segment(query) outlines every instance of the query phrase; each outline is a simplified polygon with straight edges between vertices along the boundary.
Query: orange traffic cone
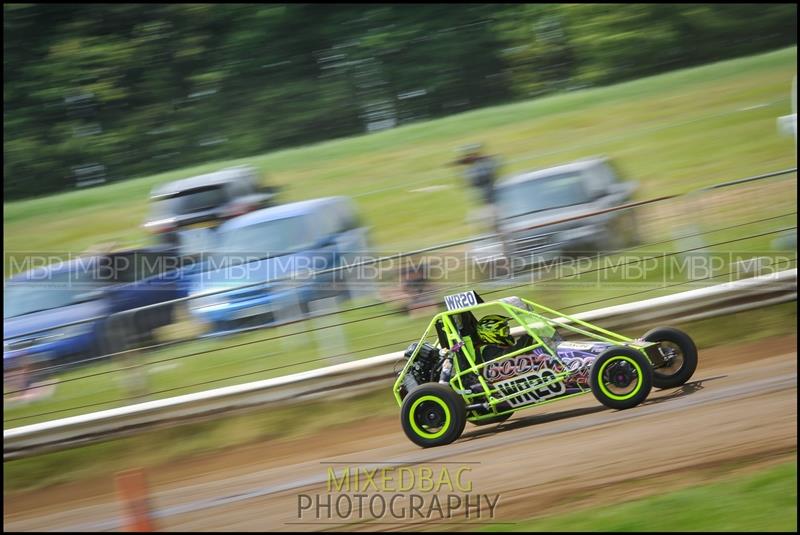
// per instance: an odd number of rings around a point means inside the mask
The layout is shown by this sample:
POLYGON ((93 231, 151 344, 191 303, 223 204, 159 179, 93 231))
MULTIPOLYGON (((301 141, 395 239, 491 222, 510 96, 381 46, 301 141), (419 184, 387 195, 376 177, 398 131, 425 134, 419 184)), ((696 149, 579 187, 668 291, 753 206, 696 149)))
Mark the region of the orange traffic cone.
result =
POLYGON ((118 473, 115 479, 117 492, 123 508, 124 519, 123 530, 130 532, 151 532, 156 530, 155 525, 151 518, 147 485, 143 469, 133 469, 118 473))

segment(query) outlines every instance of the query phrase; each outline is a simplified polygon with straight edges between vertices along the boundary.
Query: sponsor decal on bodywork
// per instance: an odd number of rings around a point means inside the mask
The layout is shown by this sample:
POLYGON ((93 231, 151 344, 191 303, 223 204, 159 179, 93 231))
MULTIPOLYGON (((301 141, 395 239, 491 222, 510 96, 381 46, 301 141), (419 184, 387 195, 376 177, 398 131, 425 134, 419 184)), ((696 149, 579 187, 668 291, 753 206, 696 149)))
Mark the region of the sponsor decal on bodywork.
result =
POLYGON ((586 342, 560 342, 557 347, 557 351, 559 354, 563 351, 570 350, 576 350, 581 351, 594 352, 595 348, 599 346, 604 348, 606 345, 597 344, 586 342))
POLYGON ((560 374, 568 370, 569 376, 565 378, 564 384, 568 389, 580 386, 589 386, 589 372, 594 361, 610 344, 599 343, 561 342, 556 349, 558 358, 553 357, 542 348, 537 348, 529 353, 491 363, 486 366, 483 371, 484 378, 488 381, 493 383, 524 375, 530 372, 540 372, 544 369, 548 369, 560 374))
POLYGON ((546 385, 544 384, 554 380, 557 375, 555 371, 547 368, 543 368, 534 373, 505 381, 501 381, 494 384, 504 396, 513 396, 506 400, 511 407, 516 407, 537 402, 564 394, 567 391, 563 381, 557 381, 546 385), (515 396, 517 392, 522 392, 515 396))

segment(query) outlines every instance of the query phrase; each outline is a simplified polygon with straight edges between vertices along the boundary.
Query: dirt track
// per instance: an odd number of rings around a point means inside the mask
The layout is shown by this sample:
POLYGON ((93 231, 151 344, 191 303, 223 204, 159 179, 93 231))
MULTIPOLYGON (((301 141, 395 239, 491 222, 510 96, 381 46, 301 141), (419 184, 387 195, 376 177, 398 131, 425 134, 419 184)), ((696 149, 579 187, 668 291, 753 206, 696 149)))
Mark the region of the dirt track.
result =
MULTIPOLYGON (((202 460, 173 465, 149 474, 158 527, 165 530, 261 531, 266 530, 396 529, 403 526, 386 523, 343 525, 340 517, 316 519, 312 509, 298 516, 299 494, 338 497, 341 493, 326 490, 327 467, 376 468, 402 465, 430 467, 435 475, 465 467, 464 480, 471 485, 470 495, 500 496, 491 518, 486 506, 480 519, 465 519, 463 509, 454 511, 453 527, 476 529, 476 522, 510 522, 572 507, 639 497, 742 470, 795 458, 797 443, 797 369, 796 336, 759 341, 740 347, 719 347, 701 351, 700 365, 692 381, 678 390, 655 391, 644 405, 627 411, 608 411, 588 395, 524 412, 500 426, 469 427, 461 439, 448 447, 421 450, 407 441, 395 419, 375 419, 300 440, 264 443, 202 460)), ((120 518, 111 481, 98 481, 3 497, 5 530, 120 530, 120 518)), ((442 528, 438 512, 427 526, 405 524, 404 529, 442 528)), ((398 521, 386 513, 380 522, 398 521)), ((440 494, 444 503, 449 490, 446 486, 440 494)), ((427 493, 425 512, 433 494, 427 493)), ((387 502, 393 494, 383 493, 387 502)))

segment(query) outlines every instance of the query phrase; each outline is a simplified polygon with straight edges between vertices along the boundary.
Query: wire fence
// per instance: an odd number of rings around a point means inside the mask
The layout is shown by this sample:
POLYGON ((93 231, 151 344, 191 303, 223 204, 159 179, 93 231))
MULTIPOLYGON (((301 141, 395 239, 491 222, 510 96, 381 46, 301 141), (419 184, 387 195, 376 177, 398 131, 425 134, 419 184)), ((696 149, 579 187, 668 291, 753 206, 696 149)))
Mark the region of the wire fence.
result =
MULTIPOLYGON (((227 376, 153 391, 149 395, 154 396, 226 382, 235 379, 242 379, 285 369, 326 362, 341 356, 350 356, 360 353, 370 353, 391 348, 402 348, 404 344, 408 344, 418 341, 418 337, 414 337, 364 348, 353 351, 314 358, 227 376)), ((661 285, 642 290, 589 301, 584 301, 560 307, 561 310, 570 310, 609 301, 630 297, 668 288, 676 288, 695 284, 734 275, 735 271, 706 276, 700 279, 676 283, 665 286, 661 285)), ((140 396, 129 396, 107 401, 92 403, 53 410, 20 417, 7 418, 6 422, 12 422, 31 419, 106 406, 115 406, 122 402, 140 400, 140 396)), ((782 269, 789 269, 792 265, 796 265, 796 257, 779 262, 782 269)), ((112 373, 122 371, 129 368, 110 370, 104 373, 112 373)), ((77 380, 94 376, 88 375, 70 379, 77 380)), ((148 363, 150 365, 166 361, 162 360, 148 363)), ((266 354, 254 358, 261 358, 270 355, 266 354)), ((226 348, 218 348, 213 351, 218 351, 226 348)))
MULTIPOLYGON (((198 297, 191 296, 118 313, 115 318, 122 327, 115 333, 118 350, 55 364, 46 362, 35 370, 37 378, 52 377, 50 381, 25 383, 21 386, 4 388, 4 397, 13 398, 32 390, 58 386, 121 373, 141 375, 148 368, 259 344, 270 344, 268 352, 248 356, 245 362, 258 362, 275 354, 274 344, 293 337, 311 336, 324 331, 335 332, 352 325, 386 319, 407 314, 408 308, 383 311, 361 317, 341 319, 349 315, 380 307, 389 307, 405 302, 406 297, 390 298, 353 306, 322 311, 310 317, 306 314, 283 321, 280 325, 284 331, 298 325, 301 329, 248 340, 205 339, 208 344, 223 344, 174 355, 157 356, 158 352, 198 342, 194 335, 164 342, 148 343, 149 339, 137 325, 137 319, 159 308, 188 303, 198 297), (115 368, 91 370, 91 366, 116 362, 115 368), (339 318, 332 323, 309 325, 309 320, 319 323, 328 318, 339 318), (84 368, 88 373, 74 374, 84 368)), ((793 217, 795 225, 785 225, 758 232, 751 232, 690 247, 682 246, 673 251, 646 254, 630 259, 541 278, 531 277, 518 284, 519 279, 478 281, 463 280, 460 284, 445 286, 448 291, 474 287, 483 295, 491 295, 554 281, 562 281, 651 261, 663 261, 667 258, 747 241, 761 239, 796 231, 796 210, 700 230, 696 230, 613 250, 596 252, 586 260, 592 262, 618 254, 672 244, 686 243, 689 239, 771 223, 793 217)), ((149 398, 172 392, 183 391, 260 375, 347 358, 409 343, 416 338, 405 338, 394 342, 376 344, 330 352, 302 360, 278 361, 273 366, 242 370, 242 361, 220 375, 177 386, 173 384, 155 388, 146 379, 144 389, 121 388, 127 395, 67 406, 63 403, 42 405, 43 410, 10 416, 6 422, 35 419, 149 398)), ((677 282, 663 281, 653 287, 632 289, 614 296, 596 296, 557 307, 567 310, 736 275, 743 275, 738 269, 677 282)), ((619 210, 628 210, 640 206, 741 185, 795 172, 795 168, 725 182, 683 194, 658 198, 615 208, 619 210)), ((386 262, 390 259, 401 259, 475 243, 493 236, 485 235, 402 253, 369 259, 368 264, 386 262)), ((96 317, 31 332, 26 336, 110 318, 96 317)), ((421 290, 418 297, 430 298, 441 293, 444 286, 421 290)), ((572 265, 568 256, 546 264, 549 268, 572 265)), ((772 268, 796 264, 795 258, 782 257, 772 268)), ((340 267, 313 272, 312 276, 337 272, 340 267)), ((236 286, 235 290, 263 285, 263 283, 236 286)), ((236 332, 238 334, 262 328, 256 326, 236 332)), ((415 328, 414 322, 406 322, 402 329, 415 328)), ((14 375, 4 373, 4 379, 14 375)), ((229 288, 216 294, 230 292, 229 288)), ((24 369, 23 374, 35 371, 24 369)))
MULTIPOLYGON (((626 266, 634 264, 682 254, 715 246, 728 244, 796 229, 794 226, 772 230, 767 232, 700 246, 699 247, 634 259, 624 262, 574 273, 536 280, 536 284, 578 277, 582 275, 626 266)), ((230 349, 307 333, 395 315, 403 314, 402 309, 379 314, 296 332, 267 337, 204 351, 197 352, 152 362, 154 364, 182 358, 197 356, 223 349, 230 349)), ((161 349, 193 340, 192 338, 158 343, 73 361, 69 363, 40 367, 40 372, 55 372, 81 364, 87 364, 113 357, 118 357, 134 351, 161 349)), ((766 217, 704 231, 682 235, 676 239, 682 239, 706 235, 796 215, 796 210, 775 216, 766 217)), ((402 301, 402 298, 394 298, 384 301, 380 301, 319 314, 314 318, 322 318, 381 306, 402 301)), ((626 248, 605 252, 606 255, 622 253, 674 242, 675 238, 646 243, 626 248)), ((481 293, 488 295, 505 292, 530 285, 530 281, 522 284, 504 286, 481 293)), ((571 259, 561 259, 548 267, 557 267, 569 264, 571 259)), ((441 288, 425 289, 425 295, 430 296, 441 293, 441 288)), ((456 291, 473 286, 468 283, 459 286, 449 287, 447 291, 456 291)), ((306 322, 306 317, 283 323, 287 325, 306 322)), ((262 329, 263 327, 254 327, 236 332, 238 333, 262 329)), ((601 258, 601 253, 596 253, 592 259, 601 258)), ((635 295, 640 292, 635 292, 627 295, 635 295)), ((12 391, 7 393, 16 393, 20 391, 12 391)))
MULTIPOLYGON (((796 210, 775 216, 766 217, 695 233, 684 234, 678 237, 646 243, 627 248, 608 251, 607 255, 629 252, 641 249, 670 243, 676 240, 697 237, 796 215, 796 210)), ((85 358, 68 363, 39 367, 40 372, 55 372, 79 365, 83 365, 114 357, 118 357, 134 351, 145 350, 150 351, 165 348, 189 341, 191 339, 178 339, 124 350, 103 355, 85 358)), ((398 303, 404 300, 403 298, 391 298, 386 300, 349 307, 316 315, 315 318, 323 318, 398 303)), ((264 338, 242 344, 247 345, 264 341, 272 341, 283 337, 301 334, 309 331, 301 331, 294 333, 264 338)), ((402 309, 391 312, 359 319, 354 321, 363 321, 385 317, 391 315, 403 314, 402 309)), ((507 286, 484 293, 489 294, 503 292, 528 285, 524 284, 507 286)), ((427 297, 441 293, 441 288, 426 289, 422 294, 427 297)), ((629 265, 635 263, 660 258, 657 255, 628 262, 622 265, 629 265)), ((556 267, 568 264, 571 259, 561 259, 549 267, 556 267)), ((470 287, 470 283, 454 287, 450 287, 448 291, 455 291, 470 287)), ((556 277, 538 280, 539 283, 562 279, 567 276, 556 277)), ((305 322, 305 317, 282 324, 286 325, 305 322)), ((252 327, 237 332, 240 333, 262 329, 264 327, 252 327)), ((682 254, 692 250, 685 250, 669 254, 673 255, 682 254)), ((348 323, 338 323, 324 328, 342 326, 348 323)), ((782 232, 793 227, 785 229, 779 229, 766 234, 782 232)), ((602 253, 596 253, 592 259, 599 259, 602 253)), ((570 277, 580 276, 588 271, 570 275, 570 277)), ((202 353, 193 353, 186 356, 195 356, 202 353)), ((610 265, 603 269, 612 269, 610 265)), ((637 295, 637 291, 628 295, 637 295)), ((619 263, 612 267, 620 267, 619 263)), ((241 347, 235 345, 227 347, 241 347)))
MULTIPOLYGON (((779 171, 728 181, 678 194, 659 197, 630 203, 568 217, 550 220, 544 223, 524 227, 520 230, 530 231, 587 218, 602 214, 634 208, 673 199, 692 196, 706 191, 723 188, 744 183, 786 175, 797 172, 797 167, 779 171)), ((340 265, 310 272, 306 277, 310 279, 326 275, 330 275, 353 269, 421 255, 426 253, 444 250, 500 238, 499 234, 486 234, 478 236, 384 256, 372 257, 353 263, 340 265)), ((24 336, 30 336, 50 331, 98 321, 107 316, 95 316, 83 320, 65 323, 36 330, 27 331, 24 336)), ((204 291, 202 297, 210 297, 237 291, 261 287, 265 284, 263 280, 257 282, 228 287, 212 291, 204 291)), ((170 305, 175 305, 197 299, 199 296, 192 295, 184 297, 140 307, 135 311, 139 312, 170 305)), ((292 275, 270 279, 271 284, 292 280, 292 275)), ((373 305, 363 305, 353 309, 366 308, 373 305)), ((522 216, 533 212, 518 214, 522 216)), ((348 310, 341 310, 334 313, 344 312, 348 310)), ((4 332, 4 341, 8 339, 4 332)), ((129 313, 134 311, 123 311, 129 313)))
MULTIPOLYGON (((342 353, 325 355, 321 357, 297 361, 290 363, 222 377, 149 392, 150 396, 198 387, 266 373, 274 371, 327 361, 342 356, 353 356, 357 354, 398 346, 416 340, 412 338, 372 346, 342 353)), ((659 290, 696 284, 700 282, 735 275, 736 271, 728 271, 693 280, 683 281, 667 285, 662 284, 642 290, 620 294, 608 297, 564 305, 560 308, 568 310, 585 306, 634 296, 659 290)), ((107 401, 63 408, 57 410, 38 413, 17 418, 8 418, 7 422, 53 415, 107 405, 111 405, 137 398, 137 396, 130 396, 107 401)), ((277 339, 283 336, 275 336, 211 349, 148 362, 147 366, 196 356, 277 339)), ((142 364, 132 366, 117 368, 96 373, 73 377, 47 384, 54 385, 140 368, 142 364)), ((754 234, 718 243, 727 243, 746 240, 783 231, 791 226, 764 233, 754 234)), ((787 267, 796 263, 796 258, 791 258, 774 265, 775 269, 779 265, 787 267)), ((364 321, 385 315, 365 317, 355 321, 364 321)), ((338 323, 320 328, 320 329, 331 328, 343 325, 338 323)), ((270 355, 266 354, 252 357, 259 360, 270 355)), ((687 252, 683 249, 669 254, 678 254, 687 252)), ((506 291, 513 287, 505 287, 494 291, 506 291)), ((22 390, 7 392, 7 394, 18 393, 22 390)), ((284 336, 292 336, 301 333, 292 333, 284 336)))

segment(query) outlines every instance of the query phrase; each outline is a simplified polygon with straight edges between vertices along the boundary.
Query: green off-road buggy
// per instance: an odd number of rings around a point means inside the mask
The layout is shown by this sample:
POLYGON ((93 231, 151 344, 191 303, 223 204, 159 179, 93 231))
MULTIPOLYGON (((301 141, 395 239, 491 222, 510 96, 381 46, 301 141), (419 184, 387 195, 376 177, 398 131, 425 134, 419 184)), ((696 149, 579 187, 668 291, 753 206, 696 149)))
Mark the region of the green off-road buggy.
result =
POLYGON ((402 428, 411 441, 422 447, 446 445, 459 438, 468 422, 477 425, 503 422, 518 410, 591 392, 605 406, 620 410, 634 407, 645 400, 653 387, 664 389, 680 386, 690 379, 697 366, 697 349, 691 338, 677 329, 666 327, 656 328, 635 340, 607 330, 524 299, 512 297, 485 303, 474 291, 444 297, 447 309, 433 318, 419 342, 411 345, 406 352, 404 364, 392 389, 401 410, 402 428), (500 317, 507 325, 507 340, 502 348, 487 342, 481 331, 487 317, 496 323, 500 317), (585 341, 566 341, 562 334, 579 334, 585 341))

